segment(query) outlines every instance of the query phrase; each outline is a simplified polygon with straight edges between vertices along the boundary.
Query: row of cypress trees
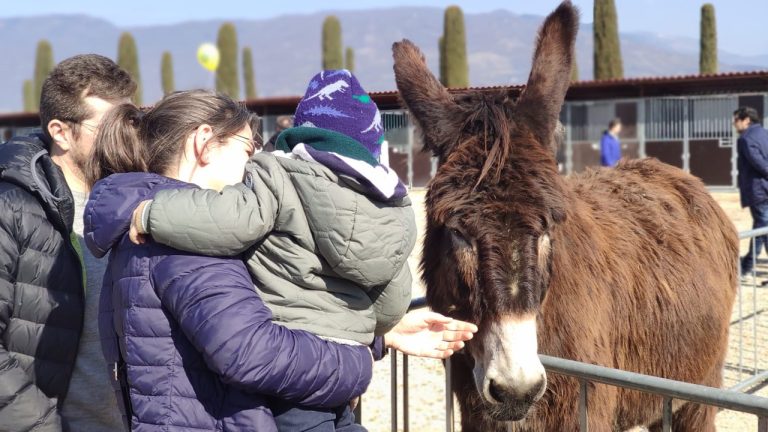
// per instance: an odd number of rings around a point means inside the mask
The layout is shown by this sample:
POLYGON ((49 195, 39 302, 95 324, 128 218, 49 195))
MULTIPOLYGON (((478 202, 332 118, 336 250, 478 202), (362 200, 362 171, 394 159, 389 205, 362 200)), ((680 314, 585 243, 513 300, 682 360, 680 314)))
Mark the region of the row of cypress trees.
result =
MULTIPOLYGON (((451 6, 445 9, 443 33, 438 39, 440 80, 446 87, 469 87, 469 76, 463 11, 457 6, 451 6)), ((618 34, 617 15, 614 0, 594 0, 594 79, 614 79, 623 77, 623 68, 618 34)), ((227 22, 220 27, 217 40, 220 56, 220 65, 216 72, 216 89, 236 99, 241 98, 237 68, 238 45, 235 26, 227 22)), ((342 51, 341 23, 336 16, 327 16, 322 25, 322 68, 327 69, 345 68, 351 71, 355 70, 354 51, 350 46, 342 51)), ((42 40, 37 44, 34 78, 23 82, 24 110, 29 112, 38 110, 42 83, 54 66, 52 45, 46 40, 42 40)), ((699 70, 701 74, 717 73, 718 68, 716 31, 714 6, 708 3, 701 6, 699 70)), ((120 36, 118 47, 118 64, 132 75, 139 85, 133 101, 138 104, 143 103, 136 42, 130 33, 126 32, 120 36)), ((246 99, 257 97, 254 74, 252 52, 250 46, 242 49, 242 64, 246 99)), ((161 69, 162 91, 166 94, 175 90, 172 54, 167 51, 162 54, 161 69)), ((578 81, 578 68, 574 59, 571 81, 578 81)))

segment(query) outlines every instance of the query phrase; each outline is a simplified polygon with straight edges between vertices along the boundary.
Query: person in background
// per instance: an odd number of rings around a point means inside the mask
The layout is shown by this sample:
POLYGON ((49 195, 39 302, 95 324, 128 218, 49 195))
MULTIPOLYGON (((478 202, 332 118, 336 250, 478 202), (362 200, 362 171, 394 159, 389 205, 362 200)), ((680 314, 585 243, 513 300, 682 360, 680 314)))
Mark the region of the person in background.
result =
POLYGON ((293 127, 293 117, 289 115, 281 115, 276 118, 275 123, 275 130, 273 134, 264 146, 262 151, 271 152, 275 150, 275 143, 277 139, 281 132, 292 127, 293 127))
MULTIPOLYGON (((750 107, 741 107, 733 112, 733 124, 740 136, 737 142, 737 150, 738 182, 742 207, 749 207, 753 222, 753 229, 762 228, 768 226, 768 133, 761 125, 757 111, 750 107)), ((753 271, 755 262, 764 247, 768 249, 767 236, 757 236, 751 240, 749 250, 745 256, 741 258, 741 273, 745 283, 763 283, 762 279, 756 278, 753 271)))
POLYGON ((73 431, 94 432, 123 430, 123 426, 116 400, 111 389, 99 339, 97 323, 98 304, 106 260, 97 259, 85 247, 83 240, 83 214, 87 196, 84 171, 102 117, 117 104, 128 102, 136 89, 136 84, 127 73, 111 60, 100 55, 88 54, 65 59, 55 67, 43 83, 40 104, 41 133, 15 137, 0 147, 0 431, 73 431))
POLYGON ((619 135, 622 128, 622 124, 620 118, 614 118, 609 122, 608 129, 603 132, 600 143, 601 165, 607 167, 614 167, 621 157, 621 147, 619 139, 619 135))

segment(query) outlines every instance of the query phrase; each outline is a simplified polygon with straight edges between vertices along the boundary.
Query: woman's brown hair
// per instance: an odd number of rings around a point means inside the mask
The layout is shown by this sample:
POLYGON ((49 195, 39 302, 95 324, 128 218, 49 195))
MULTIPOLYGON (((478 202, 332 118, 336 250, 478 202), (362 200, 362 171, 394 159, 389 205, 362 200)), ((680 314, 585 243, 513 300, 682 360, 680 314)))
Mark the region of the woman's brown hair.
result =
POLYGON ((187 137, 200 125, 209 124, 214 132, 210 141, 222 140, 235 134, 249 124, 256 135, 258 118, 243 105, 223 94, 204 90, 191 90, 171 93, 162 99, 157 105, 145 112, 130 104, 122 104, 111 110, 103 119, 94 143, 92 156, 89 160, 86 169, 86 182, 90 187, 97 181, 114 173, 133 172, 149 172, 164 174, 177 162, 183 151, 187 137))

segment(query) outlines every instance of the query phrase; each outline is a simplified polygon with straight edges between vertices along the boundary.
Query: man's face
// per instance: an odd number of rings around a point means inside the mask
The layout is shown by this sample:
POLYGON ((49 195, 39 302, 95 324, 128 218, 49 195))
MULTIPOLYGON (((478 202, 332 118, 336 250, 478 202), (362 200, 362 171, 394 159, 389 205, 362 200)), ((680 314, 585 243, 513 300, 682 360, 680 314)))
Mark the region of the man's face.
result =
POLYGON ((750 125, 751 121, 749 117, 747 117, 743 119, 738 119, 738 117, 734 116, 733 119, 733 124, 736 130, 740 133, 747 129, 750 125))

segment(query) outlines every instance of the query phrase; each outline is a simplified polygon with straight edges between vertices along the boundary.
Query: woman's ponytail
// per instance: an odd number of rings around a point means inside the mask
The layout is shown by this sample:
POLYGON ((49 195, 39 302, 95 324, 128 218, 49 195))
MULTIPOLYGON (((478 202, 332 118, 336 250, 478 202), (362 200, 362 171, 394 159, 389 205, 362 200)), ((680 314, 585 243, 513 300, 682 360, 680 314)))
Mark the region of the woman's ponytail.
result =
POLYGON ((147 171, 145 144, 141 141, 144 134, 142 118, 144 114, 136 106, 127 103, 116 106, 105 115, 101 123, 93 145, 92 154, 86 165, 85 176, 86 183, 90 188, 97 181, 114 173, 137 172, 143 172, 147 171))

